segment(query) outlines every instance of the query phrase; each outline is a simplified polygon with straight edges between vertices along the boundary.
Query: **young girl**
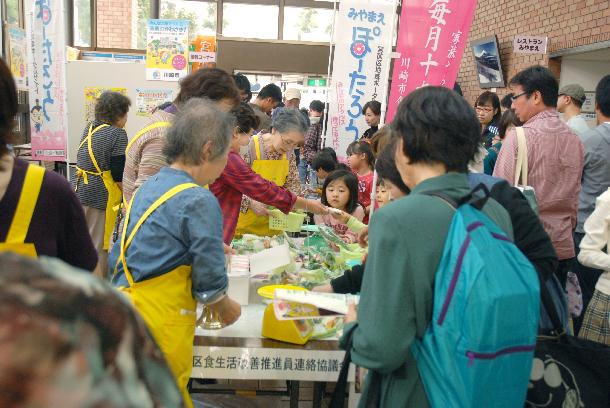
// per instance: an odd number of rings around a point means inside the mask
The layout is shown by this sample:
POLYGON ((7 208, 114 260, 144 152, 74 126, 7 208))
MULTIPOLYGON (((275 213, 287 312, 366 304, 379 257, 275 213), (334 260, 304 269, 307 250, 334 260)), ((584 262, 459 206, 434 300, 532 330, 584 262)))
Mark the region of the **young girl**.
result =
POLYGON ((371 196, 373 180, 373 171, 375 160, 371 147, 367 142, 360 141, 354 142, 348 146, 347 153, 349 166, 356 174, 358 178, 358 202, 364 207, 365 215, 363 222, 368 225, 371 200, 371 196))
POLYGON ((377 184, 376 189, 376 209, 381 207, 390 202, 390 192, 383 179, 380 178, 377 184))
MULTIPOLYGON (((348 171, 342 170, 338 170, 333 172, 327 177, 323 186, 321 200, 324 205, 349 214, 358 221, 362 221, 364 214, 364 210, 358 203, 358 180, 354 174, 348 171)), ((331 214, 325 215, 315 215, 314 220, 317 225, 325 225, 333 228, 338 235, 347 243, 353 243, 357 242, 357 233, 349 229, 347 224, 337 219, 331 214)))

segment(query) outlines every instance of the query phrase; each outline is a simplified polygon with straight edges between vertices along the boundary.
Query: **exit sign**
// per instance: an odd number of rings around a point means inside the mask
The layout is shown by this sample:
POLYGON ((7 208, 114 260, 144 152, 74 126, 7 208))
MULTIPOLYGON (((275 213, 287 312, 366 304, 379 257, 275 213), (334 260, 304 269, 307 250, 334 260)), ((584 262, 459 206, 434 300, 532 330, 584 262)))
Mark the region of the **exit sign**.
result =
POLYGON ((308 86, 313 87, 325 87, 327 84, 327 80, 322 78, 309 78, 308 81, 308 86))

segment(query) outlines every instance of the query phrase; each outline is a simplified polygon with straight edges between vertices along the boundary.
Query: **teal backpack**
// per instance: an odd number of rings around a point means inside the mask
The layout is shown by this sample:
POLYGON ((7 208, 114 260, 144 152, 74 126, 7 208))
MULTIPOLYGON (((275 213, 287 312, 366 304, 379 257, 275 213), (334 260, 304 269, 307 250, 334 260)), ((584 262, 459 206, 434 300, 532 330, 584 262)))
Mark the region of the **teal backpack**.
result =
POLYGON ((456 209, 435 278, 434 301, 432 320, 421 340, 417 339, 411 346, 431 406, 439 408, 496 407, 524 407, 534 354, 540 309, 539 281, 536 271, 532 265, 499 227, 480 210, 488 199, 489 193, 485 186, 480 185, 458 202, 440 192, 426 193, 442 199, 456 209), (481 190, 485 193, 483 198, 476 191, 481 190))

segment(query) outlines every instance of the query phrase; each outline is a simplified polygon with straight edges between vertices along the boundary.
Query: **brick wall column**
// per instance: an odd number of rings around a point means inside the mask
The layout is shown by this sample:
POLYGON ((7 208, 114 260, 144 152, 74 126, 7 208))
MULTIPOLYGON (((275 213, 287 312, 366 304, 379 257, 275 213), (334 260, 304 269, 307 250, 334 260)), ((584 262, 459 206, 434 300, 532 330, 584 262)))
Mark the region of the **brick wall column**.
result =
MULTIPOLYGON (((610 40, 610 0, 479 0, 477 6, 475 16, 458 76, 458 81, 467 100, 472 103, 483 90, 479 88, 474 58, 470 42, 491 35, 496 35, 498 39, 505 82, 522 69, 537 64, 549 66, 556 76, 560 74, 560 61, 549 61, 548 55, 513 54, 513 39, 516 35, 549 36, 549 52, 610 40)), ((508 88, 498 88, 497 92, 501 97, 509 92, 508 88)))
POLYGON ((103 48, 119 48, 128 49, 135 45, 132 41, 132 19, 137 17, 132 6, 132 2, 137 4, 137 0, 97 0, 97 46, 103 48))

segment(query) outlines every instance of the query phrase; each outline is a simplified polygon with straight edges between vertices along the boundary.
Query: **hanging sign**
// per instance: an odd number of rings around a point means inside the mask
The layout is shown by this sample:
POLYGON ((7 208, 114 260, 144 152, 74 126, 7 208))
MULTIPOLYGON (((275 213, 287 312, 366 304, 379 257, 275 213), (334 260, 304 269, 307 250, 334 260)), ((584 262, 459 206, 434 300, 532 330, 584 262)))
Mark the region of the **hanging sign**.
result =
POLYGON ((548 42, 548 37, 542 37, 526 36, 521 35, 514 37, 513 46, 513 52, 523 54, 546 54, 548 42))
POLYGON ((30 116, 31 130, 32 157, 37 160, 58 161, 66 161, 67 121, 66 79, 65 72, 66 62, 65 19, 64 0, 36 0, 24 2, 26 14, 28 18, 27 38, 30 54, 28 59, 30 116))
POLYGON ((476 0, 403 0, 396 52, 400 55, 393 63, 393 76, 385 122, 391 121, 401 100, 414 90, 421 87, 431 85, 453 88, 461 62, 476 7, 476 0))
POLYGON ((189 20, 166 20, 152 19, 148 21, 146 55, 146 80, 173 81, 177 81, 188 74, 188 58, 189 36, 188 34, 189 20))
POLYGON ((334 149, 339 157, 345 157, 347 147, 352 142, 359 139, 367 128, 362 109, 368 101, 380 99, 384 97, 388 82, 387 73, 391 48, 388 48, 393 32, 393 20, 396 9, 395 2, 388 0, 342 0, 336 20, 333 68, 329 91, 329 118, 326 141, 328 145, 334 149))

